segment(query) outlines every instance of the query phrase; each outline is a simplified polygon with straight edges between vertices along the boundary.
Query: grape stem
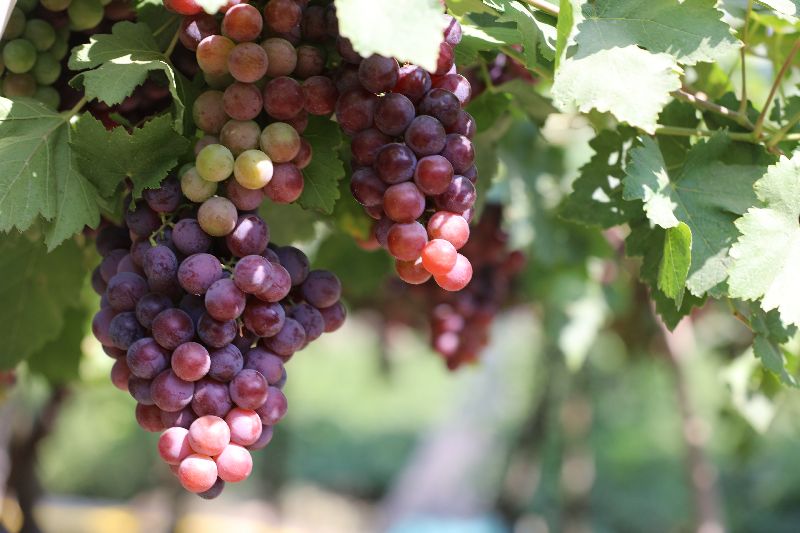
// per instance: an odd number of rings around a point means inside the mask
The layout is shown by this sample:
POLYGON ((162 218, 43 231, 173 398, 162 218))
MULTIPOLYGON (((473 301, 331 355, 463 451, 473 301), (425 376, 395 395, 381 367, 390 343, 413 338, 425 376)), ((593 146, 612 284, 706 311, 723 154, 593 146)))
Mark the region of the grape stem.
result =
POLYGON ((689 103, 700 109, 706 110, 733 120, 742 126, 752 130, 755 127, 745 114, 720 105, 710 101, 704 95, 697 93, 692 93, 684 89, 680 89, 671 93, 675 98, 689 103))
POLYGON ((753 133, 753 137, 757 139, 760 137, 766 116, 767 111, 768 111, 779 86, 791 64, 795 56, 800 50, 800 40, 797 40, 788 55, 774 81, 769 94, 755 125, 753 133))
POLYGON ((798 112, 792 116, 784 126, 777 132, 771 136, 767 143, 767 147, 769 148, 773 147, 786 138, 789 131, 795 127, 800 121, 800 112, 798 112))
POLYGON ((521 0, 526 4, 545 12, 553 16, 558 17, 559 15, 559 7, 545 0, 521 0))
POLYGON ((176 30, 167 48, 164 52, 165 57, 166 57, 168 61, 170 57, 174 51, 178 41, 181 29, 179 25, 177 32, 176 30))

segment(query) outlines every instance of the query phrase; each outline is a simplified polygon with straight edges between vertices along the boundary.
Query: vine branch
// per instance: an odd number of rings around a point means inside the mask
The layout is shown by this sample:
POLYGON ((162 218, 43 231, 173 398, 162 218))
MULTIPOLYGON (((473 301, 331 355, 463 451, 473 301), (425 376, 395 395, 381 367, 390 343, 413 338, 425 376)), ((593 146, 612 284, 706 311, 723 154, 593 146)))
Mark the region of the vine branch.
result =
POLYGON ((741 57, 741 75, 742 89, 739 110, 738 109, 739 114, 746 117, 747 102, 746 61, 748 39, 749 27, 749 20, 752 9, 753 0, 748 0, 747 8, 744 20, 743 36, 742 39, 743 45, 740 51, 741 57))
POLYGON ((759 138, 762 131, 767 112, 785 74, 789 68, 795 56, 800 50, 800 40, 797 40, 788 55, 774 81, 769 94, 755 125, 753 135, 756 139, 759 138))
POLYGON ((675 98, 689 103, 700 109, 703 109, 733 120, 742 126, 752 130, 755 127, 745 114, 712 102, 703 95, 689 92, 684 89, 680 89, 671 93, 675 98))

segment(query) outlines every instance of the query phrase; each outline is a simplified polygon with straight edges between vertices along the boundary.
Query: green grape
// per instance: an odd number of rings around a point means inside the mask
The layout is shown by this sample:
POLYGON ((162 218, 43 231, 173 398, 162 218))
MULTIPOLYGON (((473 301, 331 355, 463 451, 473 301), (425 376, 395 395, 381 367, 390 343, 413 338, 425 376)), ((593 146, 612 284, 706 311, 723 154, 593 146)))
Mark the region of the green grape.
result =
POLYGON ((41 102, 51 109, 56 110, 58 109, 60 102, 60 96, 57 90, 49 86, 39 86, 33 96, 33 98, 41 102))
POLYGON ((253 190, 262 188, 272 179, 273 171, 273 164, 269 157, 263 152, 259 150, 246 150, 237 157, 234 166, 234 172, 235 180, 244 188, 253 190))
POLYGON ((68 13, 72 28, 76 30, 84 30, 93 28, 99 24, 102 20, 104 15, 104 10, 99 0, 72 0, 68 8, 68 13))
POLYGON ((59 61, 54 58, 50 53, 42 53, 38 55, 36 63, 31 72, 39 85, 51 85, 57 80, 61 73, 61 65, 59 61))
POLYGON ((25 14, 29 14, 36 8, 38 4, 38 0, 17 0, 16 7, 22 10, 25 14))
POLYGON ((196 161, 196 168, 200 176, 207 181, 220 182, 226 179, 233 173, 234 159, 230 150, 224 146, 219 144, 212 144, 205 147, 197 154, 196 161))
POLYGON ((21 97, 28 97, 33 96, 36 90, 36 81, 30 74, 26 73, 20 74, 9 72, 4 76, 2 88, 4 96, 8 98, 21 97))
POLYGON ((181 173, 180 183, 182 192, 190 201, 198 203, 202 202, 213 196, 217 189, 217 183, 204 180, 199 174, 194 166, 191 166, 181 173))
POLYGON ((56 12, 66 10, 70 5, 72 0, 39 0, 42 6, 47 10, 56 12))
POLYGON ((29 41, 25 39, 16 39, 6 44, 2 51, 3 60, 8 70, 14 73, 25 73, 32 69, 36 61, 36 50, 33 44, 29 41))
POLYGON ((56 36, 55 31, 49 23, 40 19, 29 20, 25 28, 24 37, 28 40, 40 51, 46 51, 52 47, 56 40, 56 36))
POLYGON ((203 202, 198 211, 197 216, 197 220, 201 228, 208 234, 215 237, 221 237, 230 234, 235 228, 238 216, 236 207, 226 198, 215 196, 203 202))
POLYGON ((57 38, 55 42, 48 52, 53 58, 59 61, 65 57, 69 51, 69 45, 68 41, 57 38))
POLYGON ((22 35, 25 29, 26 23, 26 17, 22 10, 17 7, 15 7, 12 11, 5 30, 2 37, 3 39, 8 40, 16 39, 22 35))

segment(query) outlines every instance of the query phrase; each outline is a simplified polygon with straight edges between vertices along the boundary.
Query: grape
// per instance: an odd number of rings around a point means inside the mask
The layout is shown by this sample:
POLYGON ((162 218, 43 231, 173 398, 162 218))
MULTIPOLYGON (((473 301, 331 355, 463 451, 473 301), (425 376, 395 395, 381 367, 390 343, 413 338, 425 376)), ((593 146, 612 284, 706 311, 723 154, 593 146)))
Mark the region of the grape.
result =
POLYGON ((387 248, 388 242, 388 233, 391 228, 394 224, 392 220, 384 216, 378 219, 374 226, 374 233, 377 240, 381 247, 387 248))
POLYGON ((234 160, 233 156, 229 149, 222 145, 218 144, 214 144, 204 147, 198 154, 196 160, 196 169, 201 178, 208 181, 219 182, 228 178, 233 173, 234 160))
POLYGON ((267 224, 257 215, 251 214, 240 217, 235 228, 230 234, 226 236, 226 243, 232 254, 236 257, 241 257, 260 254, 266 247, 269 241, 269 230, 267 224))
POLYGON ((235 407, 226 415, 225 420, 229 427, 230 431, 230 439, 231 443, 243 446, 247 446, 256 442, 261 435, 262 425, 260 418, 254 410, 249 410, 235 407))
POLYGON ((363 89, 354 89, 343 93, 339 97, 336 104, 335 111, 336 118, 343 130, 349 134, 354 134, 373 126, 374 114, 378 98, 373 94, 363 89))
POLYGON ((191 424, 188 433, 188 441, 194 451, 211 456, 215 456, 221 453, 230 442, 230 430, 228 426, 222 418, 212 415, 206 415, 200 417, 191 424))
POLYGON ((182 460, 178 468, 178 475, 180 483, 187 491, 195 493, 202 493, 211 489, 216 483, 218 474, 216 464, 212 458, 206 455, 197 454, 193 454, 182 460))
POLYGON ((289 32, 300 23, 302 15, 300 7, 292 0, 269 0, 264 8, 264 20, 269 28, 273 31, 279 33, 285 33, 289 32))
POLYGON ((446 144, 442 154, 452 165, 455 173, 460 174, 470 169, 474 162, 475 155, 473 146, 471 141, 465 136, 457 134, 448 134, 446 137, 446 144))
POLYGON ((389 91, 396 85, 399 75, 399 66, 397 62, 394 58, 388 58, 374 54, 360 62, 358 74, 360 81, 364 88, 373 93, 379 94, 389 91))
POLYGON ((288 272, 283 266, 278 263, 273 262, 271 266, 271 279, 272 283, 264 286, 255 295, 260 300, 273 303, 278 302, 287 296, 291 289, 291 278, 288 272))
POLYGON ((71 25, 71 29, 80 31, 90 29, 96 27, 102 21, 104 13, 103 7, 99 0, 72 0, 67 10, 71 25))
POLYGON ((249 452, 244 447, 234 444, 229 444, 216 458, 219 478, 227 482, 238 482, 242 481, 248 477, 252 471, 252 458, 249 452))
POLYGON ((327 116, 334 112, 338 95, 336 87, 330 79, 326 76, 314 75, 305 80, 302 85, 305 101, 305 108, 310 114, 315 115, 327 116))
POLYGON ((209 500, 217 498, 221 494, 224 489, 225 485, 225 481, 218 478, 214 484, 211 488, 202 492, 196 494, 203 499, 209 500))
POLYGON ((272 179, 273 171, 273 164, 269 157, 263 151, 252 149, 243 152, 236 158, 233 169, 235 181, 244 188, 252 190, 258 190, 262 188, 272 179))
MULTIPOLYGON (((204 72, 202 75, 206 83, 211 89, 220 90, 226 89, 229 85, 235 81, 231 75, 227 72, 223 74, 210 74, 204 72)), ((227 62, 225 68, 227 69, 227 62)), ((227 61, 227 55, 225 60, 227 61)))
POLYGON ((181 427, 171 427, 162 433, 158 441, 158 451, 160 456, 167 464, 176 465, 180 464, 182 460, 189 456, 192 452, 188 438, 188 430, 181 427))
POLYGON ((280 421, 285 415, 288 409, 288 403, 286 398, 282 391, 276 387, 269 387, 266 402, 260 407, 256 411, 260 418, 262 423, 266 426, 272 426, 280 421))
POLYGON ((110 322, 108 328, 108 335, 112 345, 123 350, 127 350, 134 342, 144 337, 146 332, 138 322, 134 312, 122 312, 113 317, 110 322))
POLYGON ((413 261, 420 257, 422 250, 427 242, 427 235, 424 227, 417 222, 394 224, 389 231, 387 237, 387 241, 388 249, 392 256, 399 260, 408 261, 413 261))
POLYGON ((312 270, 301 286, 302 295, 307 302, 315 307, 320 308, 328 307, 335 304, 341 298, 341 284, 339 280, 333 273, 323 270, 312 270))
POLYGON ((161 224, 161 220, 158 214, 154 211, 145 203, 140 203, 132 210, 125 211, 125 221, 128 228, 136 234, 142 236, 147 237, 160 228, 161 224))
POLYGON ((453 177, 454 173, 453 166, 445 157, 438 155, 431 155, 419 159, 414 174, 414 181, 419 189, 426 195, 435 195, 443 193, 448 187, 453 177))
POLYGON ((433 82, 432 87, 438 89, 447 91, 455 95, 462 106, 469 103, 471 96, 471 86, 469 82, 464 76, 454 73, 439 77, 433 82))
MULTIPOLYGON (((218 321, 214 319, 209 315, 204 313, 198 321, 197 328, 197 332, 202 342, 208 346, 215 348, 222 348, 231 343, 236 336, 237 332, 236 321, 218 321)), ((212 355, 212 372, 214 368, 214 360, 212 355)))
POLYGON ((293 45, 285 39, 273 37, 266 40, 261 43, 262 48, 267 52, 268 58, 268 67, 266 75, 272 78, 287 76, 293 72, 296 66, 297 60, 297 54, 293 45))
POLYGON ((403 134, 415 116, 416 112, 414 105, 406 96, 398 93, 391 93, 386 95, 379 100, 376 108, 374 121, 377 129, 386 134, 392 136, 398 136, 403 134))
POLYGON ((256 122, 251 120, 247 121, 229 120, 222 127, 220 131, 220 143, 229 149, 235 157, 245 151, 257 148, 261 129, 256 122))
POLYGON ((205 294, 209 287, 223 276, 222 267, 218 258, 213 255, 206 253, 197 253, 188 257, 181 263, 177 274, 178 280, 182 288, 191 294, 200 295, 205 294))
POLYGON ((425 268, 422 263, 422 259, 418 258, 417 260, 407 261, 396 260, 395 265, 395 269, 398 275, 404 282, 415 285, 424 283, 430 279, 431 275, 425 268))
POLYGON ((448 90, 437 88, 433 88, 425 95, 418 105, 418 112, 422 115, 429 115, 437 119, 446 127, 453 126, 458 119, 461 108, 461 104, 457 96, 448 90))
POLYGON ((153 401, 161 410, 170 412, 179 411, 191 403, 192 398, 194 391, 194 384, 181 379, 170 369, 163 371, 154 378, 151 385, 151 390, 153 401))
POLYGON ((155 292, 166 292, 173 288, 177 283, 177 278, 178 264, 177 259, 173 251, 165 245, 158 245, 147 250, 145 254, 143 267, 145 271, 150 289, 155 292))
MULTIPOLYGON (((39 101, 52 110, 57 110, 60 104, 60 96, 57 90, 52 87, 46 86, 38 86, 34 94, 33 98, 39 101)), ((36 73, 36 66, 34 69, 34 73, 36 73)))
POLYGON ((198 343, 194 342, 187 342, 177 347, 172 354, 171 365, 172 369, 176 376, 183 380, 191 382, 197 381, 204 377, 209 371, 211 362, 209 354, 205 347, 198 343))
POLYGON ((296 130, 288 124, 280 122, 276 122, 266 126, 260 136, 260 147, 269 157, 274 163, 286 163, 291 161, 298 153, 300 149, 300 137, 296 130))
POLYGON ((207 133, 214 134, 219 133, 224 124, 229 120, 223 104, 223 92, 215 90, 207 90, 199 95, 193 104, 192 111, 193 121, 197 127, 207 133))
POLYGON ((285 313, 283 308, 280 304, 264 302, 257 300, 250 300, 246 306, 243 315, 243 321, 246 328, 259 337, 267 337, 272 336, 280 332, 283 327, 285 320, 285 313))
POLYGON ((263 93, 263 102, 264 110, 273 118, 277 120, 286 120, 292 118, 304 109, 305 99, 301 85, 295 80, 285 76, 281 76, 270 81, 264 86, 263 93))
POLYGON ((461 110, 454 124, 453 124, 448 128, 446 128, 447 133, 455 133, 463 135, 469 139, 473 138, 476 132, 476 123, 474 118, 468 112, 461 110))
POLYGON ((290 246, 279 247, 274 250, 279 259, 280 263, 289 272, 292 286, 301 284, 308 276, 310 263, 308 258, 300 249, 290 246))
POLYGON ((155 405, 152 396, 151 388, 152 380, 148 379, 138 378, 134 376, 130 376, 128 382, 128 390, 130 394, 136 401, 138 403, 142 405, 155 405))
POLYGON ((261 347, 255 347, 249 351, 245 359, 244 368, 257 370, 265 377, 270 385, 274 385, 282 379, 284 371, 283 361, 280 358, 261 347))
POLYGON ((351 143, 352 164, 362 166, 373 166, 377 153, 383 146, 391 142, 391 138, 375 128, 371 128, 362 131, 354 136, 351 143))
POLYGON ((293 306, 289 312, 289 316, 299 322, 306 334, 306 344, 315 340, 321 336, 325 328, 325 322, 321 313, 314 307, 304 302, 293 306))
POLYGON ((266 51, 259 45, 255 43, 247 42, 236 45, 228 56, 228 68, 230 73, 237 81, 245 83, 253 83, 259 80, 266 74, 268 65, 268 57, 266 51))
POLYGON ((257 371, 252 369, 243 369, 234 377, 229 386, 231 398, 235 404, 244 409, 257 409, 263 405, 267 398, 267 390, 269 386, 265 377, 257 371))
POLYGON ((468 179, 471 183, 475 184, 477 180, 478 174, 477 168, 474 164, 468 168, 464 171, 462 173, 463 176, 468 179))
POLYGON ((128 391, 128 384, 130 376, 130 372, 127 366, 126 360, 123 358, 119 358, 114 363, 110 372, 111 383, 121 391, 128 391))
POLYGON ((157 343, 168 350, 173 350, 180 345, 193 339, 195 330, 193 321, 187 313, 179 309, 172 308, 163 311, 157 315, 153 321, 152 328, 152 335, 157 343))
POLYGON ((100 273, 103 280, 108 284, 118 271, 119 263, 126 254, 126 249, 117 249, 112 251, 104 258, 99 266, 100 273))
POLYGON ((404 182, 389 187, 385 192, 383 200, 383 210, 389 218, 396 222, 412 222, 421 216, 425 208, 425 197, 413 182, 404 182))
POLYGON ((409 180, 413 177, 415 169, 417 163, 417 159, 413 152, 405 145, 401 143, 390 143, 379 150, 376 156, 374 167, 377 173, 378 177, 388 184, 395 184, 409 180))
POLYGON ((472 267, 470 262, 466 257, 459 253, 454 267, 446 274, 439 276, 434 276, 436 283, 443 289, 449 291, 458 291, 464 288, 471 280, 473 273, 472 267))
POLYGON ((203 230, 208 234, 215 237, 221 237, 229 234, 235 228, 237 220, 237 211, 235 206, 226 198, 215 196, 202 203, 197 214, 197 220, 203 230))
POLYGON ((302 135, 307 127, 309 122, 308 113, 304 110, 293 117, 285 120, 285 122, 293 127, 298 133, 298 134, 302 135))
POLYGON ((343 325, 346 318, 346 310, 344 306, 341 302, 336 302, 334 305, 318 309, 322 316, 324 321, 324 332, 332 332, 338 330, 343 325))
POLYGON ((143 192, 143 197, 148 206, 154 211, 158 213, 168 213, 176 211, 180 205, 182 198, 181 194, 180 183, 174 177, 170 176, 163 181, 158 189, 145 189, 143 192))
POLYGON ((463 213, 474 205, 476 198, 476 192, 475 187, 472 182, 462 176, 455 176, 445 191, 441 194, 435 197, 435 202, 437 207, 442 210, 458 213, 463 213))
POLYGON ((180 180, 182 193, 192 202, 202 202, 214 195, 217 189, 217 183, 203 179, 197 171, 196 167, 192 167, 183 173, 180 180))
POLYGON ((336 43, 337 50, 344 61, 355 65, 359 65, 363 59, 354 49, 349 39, 339 36, 336 43))
POLYGON ((165 429, 160 419, 161 411, 159 408, 154 405, 149 405, 137 404, 135 411, 135 416, 138 424, 145 430, 151 432, 159 432, 165 429))
POLYGON ((48 53, 45 52, 38 55, 36 62, 31 72, 37 82, 41 85, 51 85, 58 79, 61 73, 61 66, 59 61, 54 58, 48 53))
POLYGON ((415 65, 405 65, 399 69, 398 79, 392 91, 404 95, 410 99, 413 103, 417 103, 430 89, 432 85, 431 77, 427 71, 415 65))
POLYGON ((314 46, 308 45, 302 45, 297 48, 297 62, 296 67, 293 73, 294 76, 303 79, 321 75, 324 70, 326 60, 325 53, 320 49, 314 46))
POLYGON ((2 34, 2 40, 11 40, 16 38, 22 36, 26 28, 26 19, 24 11, 18 7, 14 7, 11 11, 6 26, 5 30, 2 34))
POLYGON ((223 417, 228 413, 233 405, 230 398, 227 385, 216 380, 207 377, 196 382, 194 395, 191 404, 191 408, 198 416, 215 415, 213 416, 223 417))
POLYGON ((432 216, 428 222, 427 226, 428 234, 431 239, 443 239, 449 241, 457 250, 463 247, 466 243, 470 234, 469 226, 465 219, 458 214, 444 211, 439 211, 432 216))
POLYGON ((358 68, 356 65, 348 64, 341 64, 334 77, 335 84, 340 94, 355 89, 362 89, 358 76, 358 68))
POLYGON ((95 243, 97 249, 101 256, 107 256, 112 250, 121 248, 128 249, 131 244, 131 240, 126 229, 121 227, 108 225, 101 228, 98 232, 95 243))
POLYGON ((170 353, 156 343, 154 339, 149 337, 145 337, 134 342, 129 348, 127 352, 126 361, 129 369, 132 374, 137 377, 148 380, 155 377, 169 366, 169 362, 170 353))
POLYGON ((202 8, 196 3, 196 0, 164 0, 163 2, 166 9, 182 15, 195 15, 201 12, 202 8))
POLYGON ((261 92, 255 84, 236 82, 225 89, 223 101, 225 111, 231 118, 242 121, 255 119, 261 111, 262 105, 262 99, 261 92))
POLYGON ((33 68, 37 58, 36 49, 32 43, 25 39, 17 39, 7 42, 2 50, 2 58, 6 67, 10 72, 19 74, 27 72, 33 68))
POLYGON ((254 7, 248 4, 239 4, 228 9, 222 21, 222 34, 237 42, 252 41, 256 40, 260 36, 263 26, 263 20, 258 10, 254 7))
POLYGON ((416 155, 421 157, 440 153, 444 149, 445 143, 445 133, 444 128, 440 122, 432 116, 422 115, 415 118, 405 132, 405 141, 407 146, 413 150, 416 155))
POLYGON ((138 300, 148 293, 148 286, 146 281, 140 276, 134 273, 128 272, 121 272, 112 277, 108 284, 107 293, 108 299, 111 306, 115 311, 131 311, 135 310, 138 300))
MULTIPOLYGON (((177 222, 174 227, 172 236, 174 244, 180 253, 188 256, 208 251, 211 247, 212 241, 211 237, 203 231, 196 219, 192 218, 186 218, 177 222)), ((180 267, 178 273, 180 282, 180 267)))
POLYGON ((303 13, 301 24, 302 33, 304 38, 313 41, 324 41, 327 37, 327 29, 325 17, 325 8, 322 6, 307 6, 303 13))
POLYGON ((304 186, 304 181, 302 173, 293 165, 289 163, 279 163, 274 166, 273 178, 263 189, 265 193, 273 202, 286 204, 294 202, 302 193, 304 186))
POLYGON ((454 65, 454 50, 452 46, 446 42, 442 42, 440 45, 439 55, 437 61, 437 67, 433 74, 437 76, 442 76, 450 72, 454 65))
POLYGON ((421 258, 424 266, 427 271, 436 276, 445 275, 455 267, 458 253, 455 248, 450 242, 443 239, 432 239, 425 247, 422 252, 421 258))
POLYGON ((271 442, 273 434, 273 430, 272 426, 262 425, 262 431, 260 436, 258 440, 253 444, 247 447, 247 449, 252 451, 259 450, 264 448, 271 442))
POLYGON ((234 275, 233 279, 239 289, 249 294, 256 294, 265 283, 271 283, 271 275, 272 269, 269 261, 260 255, 248 255, 241 258, 237 263, 234 269, 234 275))
POLYGON ((214 76, 220 76, 228 74, 228 56, 235 46, 235 43, 229 38, 219 35, 210 35, 199 42, 196 51, 196 57, 199 68, 205 73, 214 76))
MULTIPOLYGON (((162 424, 166 427, 180 427, 186 429, 188 429, 197 416, 189 405, 188 406, 179 411, 171 412, 162 411, 161 416, 162 424)), ((198 388, 196 384, 195 390, 195 394, 193 397, 192 404, 194 404, 197 394, 198 388)))
POLYGON ((205 297, 205 304, 207 313, 215 319, 221 321, 234 320, 239 317, 244 310, 246 301, 244 293, 237 288, 232 280, 224 278, 215 282, 207 291, 205 297))
POLYGON ((172 307, 172 302, 167 296, 157 293, 147 293, 137 302, 135 311, 137 319, 143 327, 150 329, 154 319, 160 312, 172 307))
MULTIPOLYGON (((31 19, 26 22, 23 37, 33 44, 37 51, 45 51, 50 49, 55 42, 56 38, 55 31, 49 22, 39 19, 31 19)), ((8 40, 14 37, 3 36, 8 40)))
POLYGON ((208 37, 219 33, 219 25, 214 16, 202 13, 183 17, 181 27, 179 38, 184 47, 191 51, 196 51, 200 42, 204 39, 208 37))
POLYGON ((102 297, 105 296, 105 291, 107 287, 107 282, 103 278, 100 270, 100 266, 98 266, 92 271, 91 280, 92 288, 96 293, 102 297))
POLYGON ((305 139, 301 138, 300 143, 300 149, 297 155, 292 160, 292 164, 296 166, 300 171, 307 167, 311 163, 313 155, 313 149, 310 143, 305 139))
POLYGON ((9 72, 4 75, 2 89, 3 94, 6 98, 25 97, 31 97, 35 94, 37 87, 35 78, 31 75, 27 73, 19 74, 9 72))
POLYGON ((449 15, 445 15, 448 21, 448 25, 444 33, 445 42, 452 46, 456 46, 461 41, 462 35, 462 29, 458 21, 453 17, 449 15))
POLYGON ((305 332, 299 322, 291 318, 286 318, 280 331, 272 337, 264 338, 262 342, 264 347, 278 355, 285 361, 293 354, 305 346, 305 332))

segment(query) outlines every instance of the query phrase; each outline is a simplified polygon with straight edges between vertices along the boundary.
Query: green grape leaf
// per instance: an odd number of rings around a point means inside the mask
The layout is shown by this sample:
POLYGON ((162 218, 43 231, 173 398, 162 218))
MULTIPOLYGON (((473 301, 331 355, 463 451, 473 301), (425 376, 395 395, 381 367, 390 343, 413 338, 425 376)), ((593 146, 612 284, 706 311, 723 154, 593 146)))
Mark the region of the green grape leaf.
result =
POLYGON ((767 6, 781 14, 793 17, 800 17, 800 0, 756 0, 760 3, 767 6))
POLYGON ((137 15, 137 21, 148 25, 160 49, 166 49, 170 41, 181 23, 182 17, 176 13, 170 12, 164 8, 163 0, 136 0, 135 7, 137 15))
POLYGON ((566 53, 568 44, 573 40, 570 37, 577 18, 573 6, 572 0, 560 0, 559 4, 559 14, 556 28, 557 32, 555 56, 556 62, 556 68, 558 68, 566 53))
POLYGON ((685 290, 687 276, 691 263, 692 233, 687 224, 680 222, 677 226, 669 228, 665 231, 663 254, 659 267, 658 280, 658 288, 668 297, 674 300, 678 308, 680 308, 685 290))
POLYGON ((509 1, 504 12, 498 19, 498 22, 511 21, 515 22, 521 37, 520 43, 524 45, 523 52, 527 66, 537 64, 536 46, 544 58, 552 62, 555 58, 556 40, 556 18, 540 11, 533 11, 529 9, 519 1, 509 1))
POLYGON ((49 222, 45 229, 45 240, 49 249, 53 249, 70 236, 87 226, 96 226, 99 221, 99 211, 97 205, 97 189, 76 168, 69 150, 70 127, 65 117, 37 102, 25 99, 11 100, 0 98, 0 231, 8 232, 13 228, 23 231, 29 228, 39 216, 49 222))
POLYGON ((179 74, 173 68, 156 41, 151 28, 146 24, 123 21, 114 25, 111 34, 96 34, 91 37, 89 42, 73 49, 68 65, 70 70, 83 71, 74 78, 71 83, 83 88, 87 98, 100 100, 109 105, 121 103, 125 98, 131 95, 134 89, 145 81, 151 71, 161 71, 166 75, 175 108, 175 128, 182 128, 185 107, 177 88, 179 74))
MULTIPOLYGON (((534 121, 543 125, 550 114, 558 112, 551 102, 538 92, 533 90, 531 84, 521 79, 515 79, 495 87, 497 90, 511 96, 516 107, 534 121)), ((478 130, 482 130, 480 123, 478 123, 478 130)), ((493 121, 500 117, 493 117, 493 121)))
POLYGON ((784 384, 795 387, 799 386, 797 379, 788 372, 786 366, 786 360, 782 349, 777 343, 762 335, 755 335, 753 342, 753 350, 755 355, 761 360, 764 367, 779 377, 784 384))
POLYGON ((519 43, 522 38, 520 33, 513 22, 498 22, 496 17, 485 15, 472 15, 468 20, 464 20, 462 26, 462 40, 455 50, 456 63, 466 65, 479 60, 479 52, 490 52, 513 43, 519 43))
POLYGON ((477 134, 490 130, 497 120, 501 118, 508 109, 512 99, 505 93, 499 93, 490 91, 486 91, 470 101, 466 109, 471 114, 475 120, 477 134))
POLYGON ((21 234, 0 235, 0 300, 3 304, 0 308, 0 336, 3 340, 3 348, 0 352, 0 369, 9 369, 39 350, 47 343, 60 335, 65 322, 65 311, 79 300, 86 272, 81 251, 74 241, 68 241, 49 253, 41 243, 31 241, 21 234))
POLYGON ((791 159, 782 158, 776 165, 770 166, 765 176, 755 183, 755 192, 762 204, 750 209, 735 223, 741 235, 731 249, 733 263, 730 269, 729 290, 731 296, 747 300, 761 299, 761 306, 766 312, 777 308, 783 321, 790 324, 800 325, 800 279, 797 275, 800 264, 800 190, 800 152, 791 159))
POLYGON ((341 130, 335 122, 323 117, 310 117, 309 124, 302 137, 312 145, 313 156, 311 163, 302 171, 304 176, 304 189, 300 197, 297 201, 303 208, 319 211, 325 214, 332 213, 337 199, 340 197, 338 183, 345 175, 344 165, 339 156, 339 150, 342 143, 341 130))
POLYGON ((401 62, 409 62, 417 64, 431 72, 435 71, 441 42, 446 23, 439 0, 405 0, 401 2, 376 2, 372 0, 334 0, 341 35, 350 39, 354 49, 364 57, 374 54, 397 58, 401 62))
POLYGON ((71 143, 79 168, 97 187, 103 197, 112 195, 120 183, 127 177, 133 182, 133 196, 137 199, 145 188, 157 188, 168 172, 176 166, 180 157, 190 148, 190 142, 172 128, 172 119, 167 115, 162 115, 152 119, 135 129, 129 134, 124 127, 117 127, 109 131, 97 120, 86 114, 77 122, 71 143))
POLYGON ((51 384, 60 384, 78 379, 80 361, 83 353, 81 345, 87 331, 87 324, 91 319, 91 314, 84 308, 68 308, 64 313, 64 324, 58 337, 46 343, 41 349, 30 355, 27 361, 30 370, 45 377, 51 384))
POLYGON ((499 6, 489 0, 485 1, 479 0, 449 0, 447 3, 448 11, 452 13, 455 16, 463 16, 469 13, 483 13, 496 14, 496 11, 499 6))
POLYGON ((677 226, 681 221, 690 227, 692 237, 691 264, 686 285, 693 294, 700 296, 726 279, 730 262, 729 249, 738 235, 733 221, 755 203, 753 184, 764 172, 764 167, 759 165, 726 165, 719 160, 729 147, 730 141, 722 132, 705 141, 700 141, 689 152, 683 168, 676 172, 668 172, 657 143, 649 138, 643 138, 641 147, 633 149, 624 181, 624 199, 629 200, 642 200, 648 220, 665 229, 677 226))

